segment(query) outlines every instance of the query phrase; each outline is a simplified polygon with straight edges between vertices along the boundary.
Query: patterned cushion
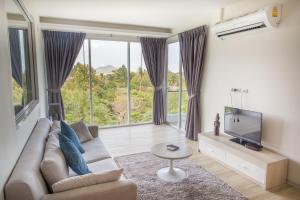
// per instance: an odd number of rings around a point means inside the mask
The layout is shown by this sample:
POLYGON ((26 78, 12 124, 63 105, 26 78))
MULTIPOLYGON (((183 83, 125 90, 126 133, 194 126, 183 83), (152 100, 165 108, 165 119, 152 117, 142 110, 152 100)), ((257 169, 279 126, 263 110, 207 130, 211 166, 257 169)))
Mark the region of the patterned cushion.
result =
POLYGON ((80 152, 71 140, 61 134, 59 134, 59 139, 60 147, 64 155, 68 165, 71 169, 79 175, 90 173, 90 171, 87 165, 80 152))
POLYGON ((67 124, 65 122, 61 121, 61 134, 66 137, 73 142, 73 143, 78 149, 81 153, 84 153, 85 152, 81 145, 80 141, 77 135, 73 129, 67 124))

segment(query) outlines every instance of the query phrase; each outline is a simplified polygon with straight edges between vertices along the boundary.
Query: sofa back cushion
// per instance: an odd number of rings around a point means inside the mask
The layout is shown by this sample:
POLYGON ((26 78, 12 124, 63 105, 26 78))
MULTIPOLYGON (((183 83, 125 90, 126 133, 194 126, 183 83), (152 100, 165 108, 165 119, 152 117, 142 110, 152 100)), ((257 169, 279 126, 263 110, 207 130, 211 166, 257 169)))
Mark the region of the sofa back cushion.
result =
POLYGON ((46 138, 50 129, 50 121, 47 119, 40 119, 35 127, 32 132, 16 164, 14 169, 5 186, 5 200, 37 200, 41 199, 44 195, 48 193, 47 185, 44 180, 40 170, 40 164, 42 160, 44 151, 45 143, 46 138))
POLYGON ((46 144, 45 149, 44 157, 41 163, 41 170, 43 174, 44 178, 45 178, 49 188, 51 188, 53 184, 63 179, 67 178, 69 173, 67 164, 63 154, 59 146, 59 141, 56 135, 57 134, 49 134, 46 144))
POLYGON ((76 133, 79 138, 81 143, 82 143, 92 140, 93 138, 88 128, 85 123, 84 123, 82 119, 81 121, 74 123, 70 125, 76 133))

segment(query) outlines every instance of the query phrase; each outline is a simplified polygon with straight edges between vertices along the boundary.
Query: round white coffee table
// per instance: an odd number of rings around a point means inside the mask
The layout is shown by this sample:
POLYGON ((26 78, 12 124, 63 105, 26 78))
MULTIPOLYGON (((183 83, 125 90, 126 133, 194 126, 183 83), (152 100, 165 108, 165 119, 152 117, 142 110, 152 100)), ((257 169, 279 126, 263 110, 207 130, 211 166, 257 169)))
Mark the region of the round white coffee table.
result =
POLYGON ((160 158, 167 159, 170 161, 170 166, 159 170, 157 172, 158 177, 162 179, 163 180, 170 182, 177 182, 185 178, 186 174, 183 170, 178 168, 174 168, 173 163, 174 160, 183 159, 188 157, 192 155, 192 150, 190 147, 183 143, 160 143, 162 144, 157 144, 152 147, 151 149, 151 153, 156 156, 160 158), (171 144, 175 145, 179 147, 179 149, 175 151, 171 151, 167 149, 167 145, 168 145, 171 144))

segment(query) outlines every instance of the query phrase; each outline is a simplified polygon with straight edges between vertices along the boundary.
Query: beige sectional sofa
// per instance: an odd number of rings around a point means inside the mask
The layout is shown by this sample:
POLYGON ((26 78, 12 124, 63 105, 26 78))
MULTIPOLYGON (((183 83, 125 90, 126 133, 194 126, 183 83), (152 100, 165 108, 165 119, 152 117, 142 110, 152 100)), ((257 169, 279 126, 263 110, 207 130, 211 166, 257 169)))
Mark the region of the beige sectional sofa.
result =
MULTIPOLYGON (((40 169, 40 165, 43 157, 45 146, 45 142, 51 128, 51 122, 47 119, 40 119, 37 124, 28 140, 12 173, 5 187, 5 199, 8 200, 136 200, 137 189, 136 186, 132 181, 128 180, 122 176, 119 180, 110 182, 87 186, 56 193, 51 193, 49 187, 44 179, 40 169)), ((94 139, 81 144, 85 150, 83 156, 88 164, 89 169, 93 172, 99 172, 109 170, 118 169, 118 167, 105 148, 101 140, 98 136, 98 129, 94 127, 88 127, 94 139)), ((75 176, 74 172, 71 169, 69 176, 75 176)))

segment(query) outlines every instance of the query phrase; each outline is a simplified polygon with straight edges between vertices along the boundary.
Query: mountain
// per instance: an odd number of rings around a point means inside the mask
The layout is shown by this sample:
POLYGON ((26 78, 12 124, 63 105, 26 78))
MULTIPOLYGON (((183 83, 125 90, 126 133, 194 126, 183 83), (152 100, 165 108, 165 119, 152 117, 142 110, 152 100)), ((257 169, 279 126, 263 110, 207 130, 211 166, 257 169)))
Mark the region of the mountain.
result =
POLYGON ((105 66, 101 66, 96 68, 96 73, 97 75, 101 74, 101 73, 105 75, 110 74, 112 74, 112 71, 117 69, 117 68, 111 65, 107 65, 105 66))

